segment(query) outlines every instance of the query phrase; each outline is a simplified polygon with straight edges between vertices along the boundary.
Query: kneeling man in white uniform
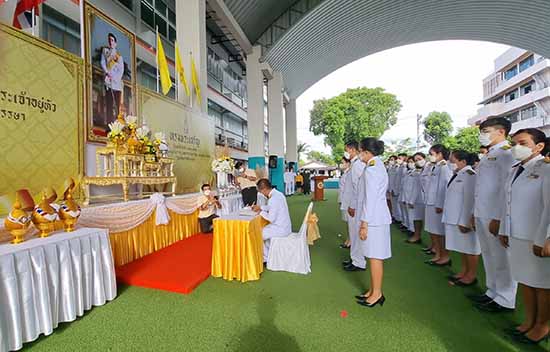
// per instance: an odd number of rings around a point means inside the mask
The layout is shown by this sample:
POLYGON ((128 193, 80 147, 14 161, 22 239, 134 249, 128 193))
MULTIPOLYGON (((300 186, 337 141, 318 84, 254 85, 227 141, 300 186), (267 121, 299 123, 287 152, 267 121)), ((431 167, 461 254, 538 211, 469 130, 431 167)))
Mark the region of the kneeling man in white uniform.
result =
POLYGON ((265 196, 268 200, 267 205, 260 206, 255 204, 252 208, 255 212, 259 212, 261 216, 269 222, 269 224, 263 228, 262 235, 264 242, 263 261, 267 263, 271 238, 276 237, 285 237, 290 235, 292 231, 291 226, 291 222, 287 202, 285 196, 280 192, 273 188, 268 179, 260 179, 257 183, 258 192, 265 196))

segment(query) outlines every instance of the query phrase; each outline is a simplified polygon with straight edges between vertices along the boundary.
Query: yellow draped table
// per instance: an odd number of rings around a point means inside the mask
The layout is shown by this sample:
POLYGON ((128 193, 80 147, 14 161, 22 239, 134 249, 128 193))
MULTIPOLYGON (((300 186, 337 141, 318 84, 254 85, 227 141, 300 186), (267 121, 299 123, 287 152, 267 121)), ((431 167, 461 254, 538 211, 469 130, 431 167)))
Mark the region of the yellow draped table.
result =
POLYGON ((260 275, 263 271, 263 250, 262 229, 268 222, 259 216, 254 217, 233 215, 226 215, 218 218, 214 219, 214 226, 212 256, 212 264, 211 275, 215 277, 222 277, 226 280, 231 280, 235 279, 242 282, 259 280, 260 275))

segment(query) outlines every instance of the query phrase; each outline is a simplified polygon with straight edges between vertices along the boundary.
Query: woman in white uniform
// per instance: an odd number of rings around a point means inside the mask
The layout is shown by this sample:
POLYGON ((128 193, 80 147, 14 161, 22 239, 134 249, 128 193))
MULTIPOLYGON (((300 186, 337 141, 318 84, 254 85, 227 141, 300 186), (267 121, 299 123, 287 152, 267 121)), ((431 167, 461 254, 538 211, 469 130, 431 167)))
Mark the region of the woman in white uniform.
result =
POLYGON ((509 333, 521 342, 529 344, 536 344, 547 338, 550 331, 548 324, 550 317, 549 293, 550 287, 550 262, 546 259, 535 256, 533 252, 533 243, 547 230, 548 220, 548 214, 543 212, 549 210, 550 196, 550 164, 546 163, 542 154, 549 146, 548 141, 544 133, 537 129, 529 128, 517 131, 513 137, 512 156, 520 162, 513 167, 505 184, 503 201, 505 205, 505 214, 500 226, 499 238, 503 246, 508 248, 512 276, 520 285, 525 308, 525 317, 522 324, 509 330, 509 333))
POLYGON ((411 219, 413 226, 413 235, 405 241, 408 243, 417 244, 421 244, 421 237, 423 222, 425 215, 425 199, 422 187, 422 175, 426 162, 424 153, 418 152, 413 155, 414 165, 414 170, 411 174, 410 187, 406 200, 408 209, 409 217, 411 219))
POLYGON ((379 156, 383 154, 384 148, 384 143, 374 138, 366 138, 361 141, 359 158, 366 164, 361 182, 360 197, 361 204, 359 213, 360 227, 359 235, 362 254, 369 260, 370 276, 370 289, 365 293, 355 297, 358 299, 357 303, 366 307, 373 307, 378 304, 383 305, 385 301, 382 288, 383 276, 383 261, 391 257, 391 248, 390 225, 392 221, 386 200, 386 192, 388 184, 388 176, 382 160, 379 156))
MULTIPOLYGON (((346 152, 344 156, 341 161, 341 168, 343 173, 340 178, 339 181, 338 202, 340 207, 339 208, 341 212, 342 220, 347 223, 347 210, 350 205, 349 189, 346 191, 346 185, 350 177, 350 169, 351 163, 349 158, 349 154, 346 152)), ((350 245, 349 235, 348 233, 348 237, 344 243, 340 245, 340 248, 349 249, 350 245)))
POLYGON ((455 251, 461 253, 462 265, 461 271, 455 275, 449 277, 449 283, 456 286, 469 286, 477 284, 477 267, 481 251, 479 241, 475 232, 471 227, 471 219, 473 215, 476 174, 472 167, 475 156, 463 150, 458 150, 451 153, 450 161, 456 165, 456 169, 447 186, 443 215, 442 220, 445 226, 445 235, 446 249, 450 251, 455 251))
POLYGON ((410 238, 414 233, 414 220, 411 216, 408 204, 408 200, 412 191, 413 183, 414 182, 413 175, 415 168, 414 160, 412 156, 407 159, 407 170, 404 179, 403 185, 402 192, 400 196, 402 200, 402 206, 403 212, 407 215, 405 216, 406 222, 406 230, 410 238))
POLYGON ((445 235, 444 226, 442 222, 442 215, 447 185, 452 175, 451 169, 449 167, 447 161, 449 154, 449 150, 444 146, 440 144, 431 147, 429 151, 429 161, 433 164, 426 194, 425 225, 425 230, 430 234, 432 241, 432 251, 436 253, 432 259, 424 263, 435 266, 445 266, 451 264, 448 251, 446 249, 444 243, 445 235))

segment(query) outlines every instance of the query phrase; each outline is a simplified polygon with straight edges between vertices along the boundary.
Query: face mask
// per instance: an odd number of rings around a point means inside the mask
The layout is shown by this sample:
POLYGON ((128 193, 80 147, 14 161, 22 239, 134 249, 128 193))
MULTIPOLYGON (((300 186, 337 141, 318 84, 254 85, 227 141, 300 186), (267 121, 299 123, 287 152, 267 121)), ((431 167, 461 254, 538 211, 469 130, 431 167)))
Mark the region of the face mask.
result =
POLYGON ((203 192, 205 196, 209 196, 211 193, 211 191, 210 190, 206 190, 203 192))
POLYGON ((449 166, 452 171, 455 171, 457 169, 457 165, 453 163, 450 163, 449 166))
POLYGON ((435 156, 431 155, 430 154, 428 158, 431 163, 435 163, 437 160, 435 156))
POLYGON ((349 152, 345 151, 344 153, 344 157, 349 160, 351 156, 350 156, 349 152))
POLYGON ((425 166, 426 162, 424 159, 423 159, 416 161, 415 165, 416 163, 416 167, 417 166, 421 168, 425 166))
POLYGON ((415 163, 413 162, 409 162, 407 165, 408 169, 413 170, 415 167, 415 163))
POLYGON ((531 148, 524 146, 520 145, 516 145, 511 148, 512 157, 513 156, 517 161, 522 161, 530 157, 533 153, 531 149, 531 148))
POLYGON ((490 133, 480 133, 479 136, 479 141, 481 146, 489 146, 491 143, 492 142, 491 135, 490 133))
POLYGON ((397 165, 402 165, 403 164, 403 160, 399 159, 397 161, 397 165))
POLYGON ((480 160, 485 157, 485 154, 478 154, 478 157, 480 160))
POLYGON ((389 163, 390 166, 394 166, 395 164, 395 160, 390 160, 389 163))

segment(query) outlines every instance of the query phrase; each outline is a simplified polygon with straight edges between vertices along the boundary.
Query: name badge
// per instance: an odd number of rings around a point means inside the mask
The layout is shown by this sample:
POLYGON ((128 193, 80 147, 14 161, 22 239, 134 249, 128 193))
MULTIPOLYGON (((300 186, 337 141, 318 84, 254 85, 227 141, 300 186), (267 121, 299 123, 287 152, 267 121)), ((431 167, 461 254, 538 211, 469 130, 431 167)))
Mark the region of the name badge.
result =
POLYGON ((531 174, 527 176, 527 178, 532 179, 538 179, 539 177, 539 175, 537 174, 531 174))
POLYGON ((495 161, 497 158, 495 157, 487 157, 487 160, 495 161))
POLYGON ((463 182, 463 180, 456 180, 457 183, 459 183, 463 182))

